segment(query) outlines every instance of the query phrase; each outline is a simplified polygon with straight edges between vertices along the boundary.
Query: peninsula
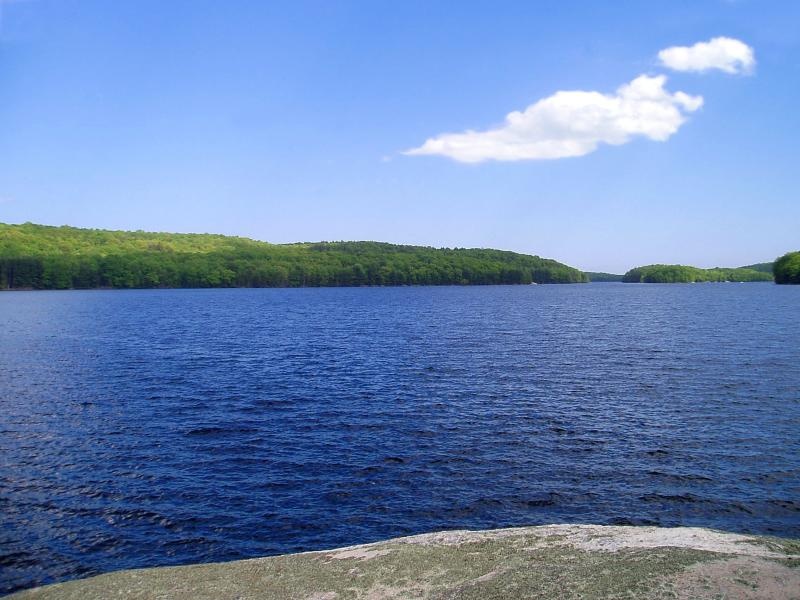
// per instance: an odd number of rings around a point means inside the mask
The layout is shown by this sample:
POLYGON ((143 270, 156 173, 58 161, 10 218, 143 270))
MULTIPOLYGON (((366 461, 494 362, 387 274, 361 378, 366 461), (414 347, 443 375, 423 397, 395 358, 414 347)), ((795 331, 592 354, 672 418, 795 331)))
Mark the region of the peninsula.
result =
POLYGON ((395 286, 400 285, 474 285, 552 283, 580 283, 589 281, 584 273, 554 260, 506 251, 489 249, 439 248, 391 244, 369 241, 272 244, 246 238, 209 234, 155 233, 55 227, 26 223, 19 225, 0 224, 0 289, 174 288, 249 287, 395 286))

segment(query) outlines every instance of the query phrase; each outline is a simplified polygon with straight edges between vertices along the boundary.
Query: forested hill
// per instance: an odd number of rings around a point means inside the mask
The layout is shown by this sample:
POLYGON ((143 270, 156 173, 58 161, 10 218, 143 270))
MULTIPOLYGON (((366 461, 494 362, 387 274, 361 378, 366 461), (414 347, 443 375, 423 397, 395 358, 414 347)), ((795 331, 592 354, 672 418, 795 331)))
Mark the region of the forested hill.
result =
POLYGON ((337 242, 270 244, 245 238, 208 234, 180 234, 115 231, 44 226, 27 223, 20 225, 0 224, 0 289, 23 288, 44 289, 98 288, 215 287, 294 287, 392 285, 471 285, 587 282, 587 278, 581 271, 552 260, 505 251, 486 249, 443 249, 372 242, 337 242))
POLYGON ((768 262, 766 263, 760 263, 738 267, 740 269, 747 269, 752 270, 759 271, 772 274, 773 270, 774 262, 768 262))
POLYGON ((623 278, 623 275, 607 273, 603 272, 585 272, 590 282, 621 282, 623 278))
POLYGON ((728 281, 737 282, 773 281, 772 273, 743 268, 721 268, 703 269, 695 267, 680 265, 648 265, 629 270, 623 277, 622 281, 626 283, 684 283, 707 282, 723 282, 728 281))
POLYGON ((777 259, 774 264, 774 274, 776 283, 781 284, 800 284, 800 250, 794 252, 790 252, 777 259))

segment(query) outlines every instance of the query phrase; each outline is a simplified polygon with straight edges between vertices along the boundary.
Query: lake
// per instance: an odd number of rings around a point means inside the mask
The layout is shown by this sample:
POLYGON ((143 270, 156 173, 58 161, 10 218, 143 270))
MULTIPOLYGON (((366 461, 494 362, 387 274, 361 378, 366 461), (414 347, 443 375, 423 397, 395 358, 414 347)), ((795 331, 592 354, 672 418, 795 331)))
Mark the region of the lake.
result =
POLYGON ((8 292, 0 294, 0 592, 125 568, 227 560, 333 547, 434 530, 562 523, 701 525, 733 531, 800 537, 800 287, 753 284, 642 285, 599 284, 556 286, 8 292))

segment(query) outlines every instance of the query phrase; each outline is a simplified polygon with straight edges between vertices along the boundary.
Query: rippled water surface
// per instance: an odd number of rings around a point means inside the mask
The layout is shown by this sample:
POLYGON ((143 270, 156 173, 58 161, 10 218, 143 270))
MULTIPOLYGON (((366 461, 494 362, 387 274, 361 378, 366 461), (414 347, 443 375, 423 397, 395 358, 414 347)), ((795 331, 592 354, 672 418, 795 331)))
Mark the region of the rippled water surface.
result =
POLYGON ((256 290, 198 290, 21 292, 0 295, 0 591, 124 568, 233 559, 345 545, 431 530, 571 522, 691 525, 800 537, 800 288, 762 284, 649 285, 593 284, 566 286, 256 290))

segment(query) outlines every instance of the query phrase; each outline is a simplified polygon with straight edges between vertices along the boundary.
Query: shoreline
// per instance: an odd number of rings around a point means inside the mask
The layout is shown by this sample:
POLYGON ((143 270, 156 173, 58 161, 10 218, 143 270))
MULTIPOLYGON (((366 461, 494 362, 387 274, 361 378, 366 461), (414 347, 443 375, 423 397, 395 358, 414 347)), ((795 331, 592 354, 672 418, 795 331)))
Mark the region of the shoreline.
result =
POLYGON ((566 524, 477 531, 460 530, 430 533, 335 549, 217 563, 125 570, 26 590, 7 596, 15 600, 32 599, 171 598, 177 599, 232 598, 304 598, 318 600, 357 598, 601 598, 628 594, 640 598, 782 598, 797 598, 800 587, 800 540, 729 533, 694 527, 607 526, 566 524))
POLYGON ((28 287, 0 288, 0 292, 49 292, 56 291, 60 292, 75 291, 132 291, 136 290, 149 291, 174 290, 220 290, 287 289, 376 289, 399 288, 444 288, 449 287, 460 288, 521 287, 545 285, 545 286, 584 285, 592 282, 557 282, 539 283, 533 282, 531 283, 475 283, 459 284, 455 283, 431 284, 339 285, 263 286, 217 286, 195 287, 102 287, 80 288, 36 288, 28 287))

